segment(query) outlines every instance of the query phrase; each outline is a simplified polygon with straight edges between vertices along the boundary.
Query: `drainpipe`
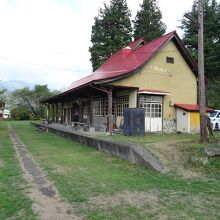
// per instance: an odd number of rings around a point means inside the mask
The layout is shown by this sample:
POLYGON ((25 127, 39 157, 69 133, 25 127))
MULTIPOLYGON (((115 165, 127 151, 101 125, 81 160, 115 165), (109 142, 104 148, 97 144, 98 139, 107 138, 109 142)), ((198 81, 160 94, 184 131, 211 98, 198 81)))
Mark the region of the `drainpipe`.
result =
POLYGON ((112 135, 113 131, 113 127, 112 112, 112 89, 107 90, 106 88, 102 88, 94 86, 95 85, 90 84, 90 87, 101 91, 107 93, 108 99, 108 127, 110 135, 112 135))

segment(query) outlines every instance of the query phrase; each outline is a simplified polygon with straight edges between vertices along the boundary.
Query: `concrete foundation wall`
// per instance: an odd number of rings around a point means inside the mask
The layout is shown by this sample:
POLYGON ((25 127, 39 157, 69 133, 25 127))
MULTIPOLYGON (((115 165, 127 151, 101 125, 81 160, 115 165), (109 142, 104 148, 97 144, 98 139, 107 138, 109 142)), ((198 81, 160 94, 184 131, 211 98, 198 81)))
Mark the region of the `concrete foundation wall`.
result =
POLYGON ((38 127, 43 126, 47 128, 47 131, 54 133, 63 137, 71 139, 85 145, 96 148, 97 149, 116 156, 129 161, 136 164, 142 164, 151 169, 161 172, 165 169, 162 163, 151 155, 147 150, 138 145, 129 144, 125 144, 120 142, 105 140, 103 140, 88 136, 84 134, 72 131, 68 129, 60 128, 56 127, 56 128, 50 125, 43 125, 35 123, 31 123, 34 125, 38 127))

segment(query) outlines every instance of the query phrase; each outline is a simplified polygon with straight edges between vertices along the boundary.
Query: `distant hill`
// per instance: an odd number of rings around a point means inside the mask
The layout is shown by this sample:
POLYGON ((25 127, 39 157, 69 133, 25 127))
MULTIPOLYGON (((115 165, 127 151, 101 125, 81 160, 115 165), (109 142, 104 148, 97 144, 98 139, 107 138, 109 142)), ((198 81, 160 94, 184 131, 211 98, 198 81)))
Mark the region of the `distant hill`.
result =
POLYGON ((34 84, 29 83, 21 81, 16 80, 13 80, 9 81, 0 81, 0 89, 6 89, 11 92, 12 91, 17 90, 15 89, 20 89, 26 87, 33 88, 34 86, 34 84))

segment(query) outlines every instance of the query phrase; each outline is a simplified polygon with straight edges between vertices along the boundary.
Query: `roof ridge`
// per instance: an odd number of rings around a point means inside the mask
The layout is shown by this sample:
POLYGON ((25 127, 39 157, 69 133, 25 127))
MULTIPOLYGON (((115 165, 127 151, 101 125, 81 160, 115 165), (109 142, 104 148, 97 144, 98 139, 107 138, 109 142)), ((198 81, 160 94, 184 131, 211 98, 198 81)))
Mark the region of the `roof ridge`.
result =
POLYGON ((176 32, 176 30, 173 31, 159 37, 156 37, 158 38, 151 40, 153 41, 146 42, 146 46, 147 45, 153 42, 162 38, 164 38, 168 35, 175 34, 176 32))

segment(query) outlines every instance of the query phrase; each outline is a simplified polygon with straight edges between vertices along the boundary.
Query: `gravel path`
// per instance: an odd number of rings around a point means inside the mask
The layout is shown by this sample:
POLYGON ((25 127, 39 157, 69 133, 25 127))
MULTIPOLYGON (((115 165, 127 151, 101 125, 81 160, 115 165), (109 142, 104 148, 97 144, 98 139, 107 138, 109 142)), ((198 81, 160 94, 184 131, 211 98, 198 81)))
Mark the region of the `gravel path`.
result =
POLYGON ((49 182, 43 172, 28 153, 26 149, 24 144, 23 144, 18 136, 13 129, 9 126, 9 135, 13 143, 16 150, 19 161, 22 168, 24 177, 28 184, 28 188, 27 189, 28 195, 31 199, 33 201, 33 205, 32 205, 34 212, 38 215, 41 220, 70 220, 83 219, 78 217, 74 213, 72 206, 68 203, 60 198, 58 192, 54 186, 49 182))

